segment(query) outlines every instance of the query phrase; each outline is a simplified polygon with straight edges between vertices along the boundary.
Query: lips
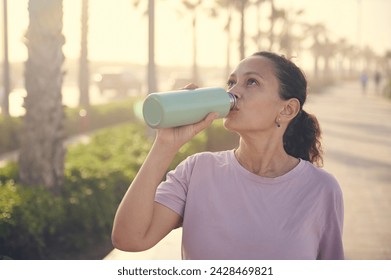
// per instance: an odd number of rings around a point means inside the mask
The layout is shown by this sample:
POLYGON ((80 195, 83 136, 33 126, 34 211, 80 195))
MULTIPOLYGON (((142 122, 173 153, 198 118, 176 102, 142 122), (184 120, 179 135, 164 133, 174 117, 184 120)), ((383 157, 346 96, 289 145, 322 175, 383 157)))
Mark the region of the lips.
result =
POLYGON ((233 109, 233 111, 239 111, 238 104, 239 106, 239 97, 235 94, 236 99, 235 106, 233 109))
POLYGON ((240 110, 236 107, 234 108, 231 110, 230 110, 229 114, 234 114, 240 110))

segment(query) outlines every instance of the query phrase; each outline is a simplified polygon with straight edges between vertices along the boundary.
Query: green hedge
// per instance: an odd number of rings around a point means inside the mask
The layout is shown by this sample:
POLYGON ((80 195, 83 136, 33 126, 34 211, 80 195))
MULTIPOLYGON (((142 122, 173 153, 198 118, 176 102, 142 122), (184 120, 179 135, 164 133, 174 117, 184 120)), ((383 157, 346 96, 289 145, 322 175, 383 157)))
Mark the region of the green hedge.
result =
POLYGON ((88 144, 79 144, 69 147, 65 167, 66 177, 61 196, 55 196, 42 187, 25 187, 18 184, 18 175, 17 165, 13 163, 0 170, 0 251, 1 258, 21 259, 77 259, 101 244, 109 244, 112 224, 115 212, 121 198, 144 159, 151 143, 145 139, 142 126, 134 124, 127 124, 104 130, 97 133, 88 144))
MULTIPOLYGON (((127 98, 125 99, 116 101, 105 104, 92 106, 86 111, 81 108, 65 108, 65 120, 64 124, 65 128, 65 136, 67 137, 117 124, 122 122, 137 121, 133 109, 138 99, 134 98, 127 98)), ((21 117, 6 117, 0 116, 0 154, 3 153, 18 149, 20 145, 20 133, 22 129, 23 121, 21 117)))
POLYGON ((138 99, 134 98, 128 98, 105 104, 92 106, 86 111, 80 108, 67 108, 65 111, 66 115, 65 124, 65 130, 66 136, 69 136, 84 132, 102 128, 117 124, 123 122, 134 121, 136 120, 134 111, 134 107, 138 99))
POLYGON ((11 117, 5 118, 0 116, 0 154, 3 153, 11 151, 17 149, 19 146, 19 136, 20 134, 22 121, 21 118, 9 118, 11 117))

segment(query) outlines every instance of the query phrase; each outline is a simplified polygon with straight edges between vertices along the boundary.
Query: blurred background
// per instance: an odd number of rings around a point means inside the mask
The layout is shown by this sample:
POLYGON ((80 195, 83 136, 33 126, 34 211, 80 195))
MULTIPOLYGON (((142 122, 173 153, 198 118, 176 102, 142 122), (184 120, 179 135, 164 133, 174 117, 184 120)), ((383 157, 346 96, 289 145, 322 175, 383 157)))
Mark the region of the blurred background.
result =
MULTIPOLYGON (((391 96, 391 0, 118 0, 114 1, 72 0, 1 0, 0 14, 1 40, 0 96, 1 106, 0 131, 0 257, 13 259, 88 258, 101 258, 111 249, 110 234, 112 219, 119 201, 148 151, 151 133, 137 117, 137 109, 147 93, 181 88, 191 82, 204 86, 225 86, 227 76, 238 61, 259 50, 270 50, 289 57, 304 70, 310 82, 310 92, 318 93, 329 87, 345 81, 361 81, 378 75, 381 82, 376 90, 384 96, 391 96), (131 166, 130 170, 121 171, 124 166, 131 166), (103 245, 98 248, 92 245, 97 242, 103 245), (114 125, 116 130, 103 130, 114 125), (61 244, 55 251, 54 244, 61 244), (122 158, 117 155, 128 154, 122 158)), ((236 138, 217 125, 186 147, 176 162, 188 154, 203 149, 215 150, 233 146, 236 138)))
MULTIPOLYGON (((232 66, 243 57, 259 50, 272 50, 294 58, 295 62, 305 69, 308 76, 320 75, 322 79, 330 78, 339 79, 349 77, 356 78, 363 69, 374 72, 380 66, 380 61, 391 47, 390 20, 391 1, 381 0, 308 1, 304 0, 214 1, 154 0, 154 9, 148 10, 149 0, 117 0, 115 4, 108 1, 90 1, 85 9, 85 47, 87 52, 82 53, 88 57, 91 90, 101 89, 99 82, 103 73, 103 84, 117 78, 118 74, 123 73, 124 87, 130 87, 130 83, 137 80, 132 86, 137 90, 137 94, 147 94, 149 49, 148 44, 153 42, 154 72, 152 90, 165 90, 179 87, 191 80, 196 81, 201 85, 223 85, 232 66), (149 40, 149 12, 154 14, 154 41, 149 40)), ((28 52, 25 43, 25 34, 29 23, 28 0, 13 0, 8 2, 8 58, 10 65, 10 76, 12 89, 10 114, 15 115, 23 114, 23 109, 19 107, 24 89, 23 64, 27 59, 28 52)), ((63 33, 65 40, 63 51, 66 58, 64 64, 66 74, 64 78, 63 93, 64 103, 72 105, 76 105, 79 64, 82 47, 82 1, 63 1, 63 33)), ((4 35, 1 49, 4 54, 4 35)))

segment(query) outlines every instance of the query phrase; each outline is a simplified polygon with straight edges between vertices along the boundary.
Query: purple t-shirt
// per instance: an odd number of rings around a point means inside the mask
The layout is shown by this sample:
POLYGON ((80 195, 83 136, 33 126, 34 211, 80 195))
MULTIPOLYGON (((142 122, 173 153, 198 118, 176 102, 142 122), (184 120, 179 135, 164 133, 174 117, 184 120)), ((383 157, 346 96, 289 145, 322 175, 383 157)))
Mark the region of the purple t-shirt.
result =
POLYGON ((344 259, 342 239, 343 217, 343 200, 340 186, 333 176, 303 160, 292 170, 282 176, 274 178, 261 177, 250 172, 240 165, 235 156, 233 150, 214 153, 206 152, 190 156, 173 170, 168 173, 166 181, 161 183, 157 191, 155 200, 183 216, 182 259, 267 259, 271 260, 296 259, 344 259))

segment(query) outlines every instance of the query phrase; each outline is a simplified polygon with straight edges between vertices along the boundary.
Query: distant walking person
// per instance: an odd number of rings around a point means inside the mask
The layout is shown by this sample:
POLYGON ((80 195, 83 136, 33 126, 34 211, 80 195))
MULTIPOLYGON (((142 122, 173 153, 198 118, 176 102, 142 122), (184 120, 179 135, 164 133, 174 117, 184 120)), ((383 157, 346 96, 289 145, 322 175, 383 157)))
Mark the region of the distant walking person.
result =
POLYGON ((360 79, 362 88, 362 92, 365 93, 366 93, 368 78, 368 76, 366 72, 365 71, 361 73, 360 79))
POLYGON ((374 77, 375 86, 376 90, 376 93, 379 93, 379 88, 381 81, 381 73, 378 71, 376 71, 374 77))

